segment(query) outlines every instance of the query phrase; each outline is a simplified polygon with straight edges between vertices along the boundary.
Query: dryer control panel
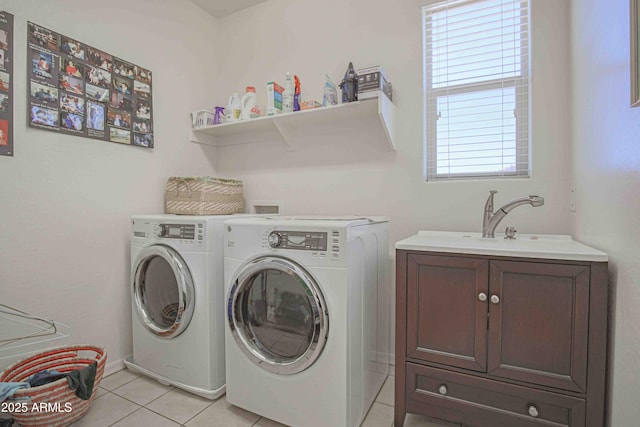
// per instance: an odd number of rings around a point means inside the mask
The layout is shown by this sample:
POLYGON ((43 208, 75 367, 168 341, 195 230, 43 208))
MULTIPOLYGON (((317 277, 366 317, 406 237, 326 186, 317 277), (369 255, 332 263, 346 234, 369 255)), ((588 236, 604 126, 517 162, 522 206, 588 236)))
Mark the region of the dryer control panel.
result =
POLYGON ((272 231, 268 236, 268 243, 271 248, 291 249, 298 250, 321 251, 327 251, 328 232, 311 232, 280 230, 277 231, 272 231))

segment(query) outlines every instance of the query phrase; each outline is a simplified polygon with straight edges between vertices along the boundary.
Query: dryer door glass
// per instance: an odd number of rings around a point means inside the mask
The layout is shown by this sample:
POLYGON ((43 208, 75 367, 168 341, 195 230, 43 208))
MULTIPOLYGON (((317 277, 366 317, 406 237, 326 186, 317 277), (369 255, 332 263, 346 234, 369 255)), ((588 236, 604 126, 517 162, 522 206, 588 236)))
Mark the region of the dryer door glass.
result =
POLYGON ((158 336, 168 338, 177 336, 184 331, 191 318, 193 310, 193 282, 184 262, 180 255, 172 249, 164 246, 157 245, 144 249, 137 258, 133 278, 133 290, 134 306, 138 316, 148 330, 158 336))
POLYGON ((234 284, 229 302, 233 308, 229 313, 234 337, 244 352, 261 367, 270 371, 283 374, 290 374, 302 371, 312 364, 320 354, 324 345, 328 330, 328 320, 324 300, 316 283, 311 276, 298 265, 288 260, 272 257, 265 257, 250 263, 238 277, 234 284))

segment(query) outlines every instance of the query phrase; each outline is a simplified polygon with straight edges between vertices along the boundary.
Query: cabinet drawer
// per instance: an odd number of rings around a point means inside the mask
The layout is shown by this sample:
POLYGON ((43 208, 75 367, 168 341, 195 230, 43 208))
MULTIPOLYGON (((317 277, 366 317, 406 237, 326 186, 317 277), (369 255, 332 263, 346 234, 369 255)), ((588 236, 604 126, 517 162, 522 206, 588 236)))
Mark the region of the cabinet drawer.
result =
POLYGON ((585 423, 585 400, 548 392, 540 391, 501 382, 419 365, 412 363, 406 363, 406 406, 408 411, 442 418, 474 427, 583 427, 585 423))

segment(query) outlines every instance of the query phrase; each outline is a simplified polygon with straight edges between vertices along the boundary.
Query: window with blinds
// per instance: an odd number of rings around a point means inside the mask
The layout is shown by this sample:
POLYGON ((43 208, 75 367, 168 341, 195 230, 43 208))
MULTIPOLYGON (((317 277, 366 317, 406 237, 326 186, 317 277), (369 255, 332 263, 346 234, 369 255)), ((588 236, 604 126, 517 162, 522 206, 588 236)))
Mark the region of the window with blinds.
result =
POLYGON ((426 172, 427 180, 442 180, 499 177, 526 177, 530 176, 529 137, 529 25, 528 0, 446 0, 429 3, 422 8, 423 18, 425 106, 426 172))

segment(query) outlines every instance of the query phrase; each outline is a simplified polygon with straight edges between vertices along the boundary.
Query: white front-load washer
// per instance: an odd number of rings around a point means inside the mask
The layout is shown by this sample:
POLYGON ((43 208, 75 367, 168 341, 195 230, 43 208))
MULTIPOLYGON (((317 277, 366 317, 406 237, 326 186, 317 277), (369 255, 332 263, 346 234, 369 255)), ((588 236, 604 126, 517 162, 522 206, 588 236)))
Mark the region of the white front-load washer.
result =
POLYGON ((388 225, 387 218, 348 218, 273 217, 228 220, 225 224, 225 293, 227 298, 225 335, 227 384, 227 399, 229 403, 290 426, 313 427, 350 427, 360 425, 387 376, 389 357, 389 315, 390 311, 388 225))
POLYGON ((126 366, 132 370, 209 399, 214 399, 225 393, 224 338, 223 230, 224 221, 239 215, 196 216, 167 215, 137 215, 132 217, 131 238, 131 279, 133 354, 124 359, 126 366))

